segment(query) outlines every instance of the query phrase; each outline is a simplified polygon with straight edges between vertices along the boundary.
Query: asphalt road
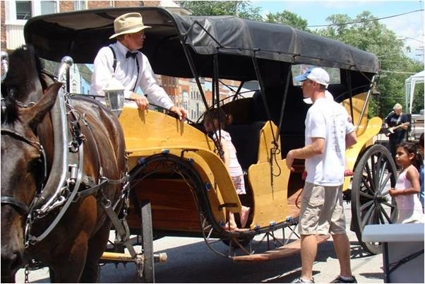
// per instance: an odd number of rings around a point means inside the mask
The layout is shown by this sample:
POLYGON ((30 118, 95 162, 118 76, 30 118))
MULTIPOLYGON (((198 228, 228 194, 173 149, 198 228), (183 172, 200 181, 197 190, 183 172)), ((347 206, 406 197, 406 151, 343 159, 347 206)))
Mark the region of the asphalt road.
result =
MULTIPOLYGON (((165 237, 154 242, 154 252, 166 252, 169 260, 165 263, 160 263, 155 266, 155 272, 156 282, 163 283, 236 283, 240 282, 249 283, 269 282, 274 283, 287 283, 299 277, 301 262, 299 254, 285 258, 262 262, 236 263, 230 259, 212 252, 201 238, 165 237)), ((369 255, 363 251, 358 242, 354 232, 348 231, 351 245, 351 258, 352 270, 359 283, 383 283, 382 255, 369 255)), ((336 277, 339 271, 339 265, 333 247, 332 237, 324 243, 319 245, 318 253, 314 267, 314 276, 316 283, 328 283, 336 277)), ((140 282, 137 277, 134 263, 130 263, 125 266, 121 264, 107 264, 101 267, 100 282, 107 283, 125 283, 140 282)), ((29 281, 36 283, 49 283, 48 269, 44 268, 35 271, 31 271, 29 275, 29 281)), ((214 245, 216 249, 222 252, 228 252, 228 247, 221 242, 214 245)), ((20 270, 17 275, 17 282, 24 283, 24 271, 20 270)), ((345 210, 348 222, 351 218, 350 203, 346 205, 345 210)), ((285 235, 289 237, 289 230, 285 228, 285 235)))

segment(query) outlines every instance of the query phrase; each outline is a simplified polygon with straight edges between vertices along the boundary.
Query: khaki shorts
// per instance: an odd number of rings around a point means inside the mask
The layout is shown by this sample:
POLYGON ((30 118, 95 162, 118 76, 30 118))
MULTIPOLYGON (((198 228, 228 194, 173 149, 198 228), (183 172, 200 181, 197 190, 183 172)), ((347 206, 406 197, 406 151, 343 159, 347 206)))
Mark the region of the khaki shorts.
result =
POLYGON ((322 234, 346 234, 346 225, 343 205, 342 190, 342 186, 322 186, 316 185, 306 182, 301 197, 301 204, 299 226, 299 234, 303 235, 322 234))

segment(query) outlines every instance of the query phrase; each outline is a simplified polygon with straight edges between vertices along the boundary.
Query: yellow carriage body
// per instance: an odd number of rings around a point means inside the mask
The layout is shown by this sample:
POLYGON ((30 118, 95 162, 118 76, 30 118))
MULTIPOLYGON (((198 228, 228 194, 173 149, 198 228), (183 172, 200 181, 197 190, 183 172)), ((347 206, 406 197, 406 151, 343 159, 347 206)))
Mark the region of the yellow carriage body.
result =
MULTIPOLYGON (((241 203, 225 165, 216 153, 214 143, 206 134, 194 127, 177 119, 157 111, 141 111, 133 107, 124 107, 119 119, 124 131, 128 155, 128 163, 130 171, 139 165, 140 159, 147 158, 154 155, 173 156, 185 160, 191 160, 194 167, 202 179, 205 185, 210 184, 211 188, 207 191, 212 216, 218 225, 226 221, 226 210, 238 213, 241 208, 241 203)), ((248 173, 249 186, 253 192, 252 196, 254 207, 250 228, 268 227, 273 223, 283 223, 290 215, 287 199, 287 187, 290 173, 285 164, 284 160, 275 154, 280 152, 279 148, 272 150, 273 134, 279 132, 272 121, 265 123, 259 134, 258 156, 257 163, 250 166, 248 173)), ((184 179, 179 180, 166 178, 151 180, 147 178, 131 187, 140 200, 149 199, 152 205, 153 226, 155 230, 199 232, 201 228, 199 222, 198 209, 190 187, 184 179)), ((129 222, 130 226, 135 229, 141 226, 137 214, 130 214, 129 222)))
MULTIPOLYGON (((354 170, 359 157, 364 150, 374 144, 374 140, 381 129, 382 123, 382 119, 378 117, 368 118, 368 113, 369 101, 367 98, 367 92, 356 95, 358 96, 352 98, 350 104, 350 99, 346 99, 341 103, 352 117, 352 122, 356 129, 356 133, 358 140, 353 146, 346 150, 346 158, 347 168, 354 170)), ((350 189, 351 177, 347 176, 344 181, 343 190, 350 189)))

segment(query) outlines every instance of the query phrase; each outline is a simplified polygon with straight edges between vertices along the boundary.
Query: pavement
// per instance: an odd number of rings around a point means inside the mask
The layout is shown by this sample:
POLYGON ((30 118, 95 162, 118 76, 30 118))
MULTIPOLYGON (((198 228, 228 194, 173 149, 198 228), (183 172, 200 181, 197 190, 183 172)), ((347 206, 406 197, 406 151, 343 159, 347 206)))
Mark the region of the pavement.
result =
MULTIPOLYGON (((155 282, 162 283, 259 283, 263 282, 278 283, 288 283, 300 276, 301 261, 299 254, 284 258, 266 261, 237 263, 226 257, 220 256, 209 249, 202 238, 172 237, 164 237, 154 242, 154 252, 166 252, 169 260, 165 263, 155 264, 155 282)), ((361 248, 354 232, 348 231, 351 247, 351 260, 352 270, 359 283, 383 283, 382 255, 370 255, 361 248)), ((314 278, 316 283, 329 283, 339 274, 339 264, 333 248, 332 237, 324 243, 319 245, 318 252, 314 266, 314 278)), ((100 268, 100 283, 128 283, 141 282, 136 275, 136 269, 134 263, 130 263, 125 266, 121 264, 106 264, 100 268)), ((31 271, 29 275, 29 283, 49 283, 49 276, 47 267, 35 271, 31 271)), ((220 241, 213 245, 216 250, 225 253, 230 249, 220 241)), ((350 204, 344 203, 347 223, 351 220, 351 209, 350 204)), ((19 284, 24 282, 24 272, 22 268, 17 274, 16 280, 19 284)), ((290 233, 289 229, 285 229, 285 234, 288 238, 290 233)), ((278 232, 284 233, 280 229, 275 236, 282 237, 278 232)), ((254 239, 258 242, 262 236, 258 236, 254 239)))

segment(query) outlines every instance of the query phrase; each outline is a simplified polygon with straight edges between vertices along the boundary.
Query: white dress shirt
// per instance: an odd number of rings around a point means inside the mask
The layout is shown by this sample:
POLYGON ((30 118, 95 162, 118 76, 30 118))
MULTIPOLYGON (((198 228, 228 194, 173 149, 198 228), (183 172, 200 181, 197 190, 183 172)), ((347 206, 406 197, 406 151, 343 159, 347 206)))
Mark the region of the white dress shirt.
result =
POLYGON ((130 52, 137 52, 137 58, 130 57, 126 59, 126 55, 129 50, 118 41, 110 45, 114 49, 116 57, 116 64, 115 73, 113 69, 114 57, 109 45, 100 49, 94 61, 94 68, 92 76, 92 80, 90 90, 90 94, 104 96, 104 91, 114 74, 117 80, 121 82, 125 89, 124 94, 125 98, 129 98, 132 93, 139 87, 147 97, 150 103, 160 106, 168 110, 174 105, 170 98, 163 88, 158 84, 148 59, 142 52, 136 50, 130 52), (136 59, 139 65, 137 69, 136 59))

